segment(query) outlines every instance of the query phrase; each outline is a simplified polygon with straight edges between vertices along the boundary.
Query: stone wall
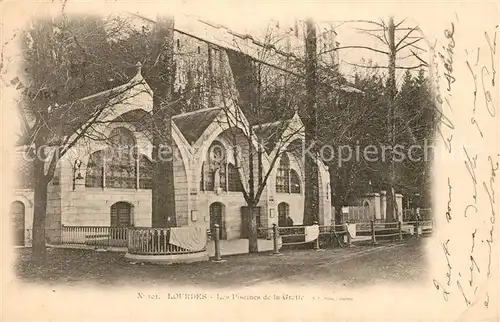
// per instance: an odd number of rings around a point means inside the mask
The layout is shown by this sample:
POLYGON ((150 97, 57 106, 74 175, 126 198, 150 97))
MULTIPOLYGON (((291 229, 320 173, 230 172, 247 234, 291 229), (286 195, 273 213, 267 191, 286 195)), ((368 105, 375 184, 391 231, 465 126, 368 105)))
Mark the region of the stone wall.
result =
POLYGON ((132 207, 132 221, 134 226, 139 227, 151 227, 151 190, 138 189, 90 188, 86 188, 83 186, 78 186, 75 191, 65 191, 65 198, 68 206, 62 216, 62 224, 69 226, 73 225, 82 226, 110 226, 110 210, 112 205, 118 202, 128 202, 132 207))
POLYGON ((278 212, 278 206, 281 202, 285 202, 289 205, 290 217, 292 218, 294 225, 300 225, 303 223, 304 203, 304 198, 303 194, 280 193, 276 193, 274 197, 275 210, 276 218, 276 222, 277 224, 278 212))
MULTIPOLYGON (((382 191, 379 193, 370 193, 363 196, 357 198, 357 206, 363 207, 367 203, 369 208, 370 216, 371 217, 375 216, 375 219, 387 219, 387 195, 386 191, 382 191)), ((403 208, 403 202, 402 204, 403 195, 399 194, 396 194, 396 199, 398 214, 398 220, 402 220, 403 208)))
POLYGON ((198 208, 199 220, 203 222, 206 229, 209 229, 210 221, 210 205, 215 202, 219 202, 224 205, 223 216, 225 232, 228 239, 240 238, 242 229, 242 222, 241 207, 247 206, 241 192, 222 192, 218 194, 214 192, 208 191, 206 192, 201 192, 198 196, 198 208))

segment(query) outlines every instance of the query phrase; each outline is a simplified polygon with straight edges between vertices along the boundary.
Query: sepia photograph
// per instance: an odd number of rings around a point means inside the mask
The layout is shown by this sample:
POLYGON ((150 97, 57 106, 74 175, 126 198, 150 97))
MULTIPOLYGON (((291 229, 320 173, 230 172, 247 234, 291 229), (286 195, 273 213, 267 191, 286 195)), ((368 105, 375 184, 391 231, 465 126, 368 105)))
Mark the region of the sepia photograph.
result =
POLYGON ((40 3, 5 1, 2 5, 2 48, 0 65, 2 124, 2 210, 3 244, 2 319, 6 321, 107 321, 120 318, 129 320, 216 321, 369 321, 373 320, 424 321, 498 321, 498 250, 495 218, 500 154, 499 136, 497 55, 498 3, 403 3, 287 2, 252 3, 243 2, 83 2, 69 1, 40 3))

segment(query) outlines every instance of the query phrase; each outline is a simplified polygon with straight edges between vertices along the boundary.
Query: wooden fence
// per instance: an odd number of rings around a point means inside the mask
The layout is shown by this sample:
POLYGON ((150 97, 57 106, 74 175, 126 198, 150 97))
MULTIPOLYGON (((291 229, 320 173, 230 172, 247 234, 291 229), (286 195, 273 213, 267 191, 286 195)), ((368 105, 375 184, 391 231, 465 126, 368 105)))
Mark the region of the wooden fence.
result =
MULTIPOLYGON (((403 212, 403 221, 412 221, 416 220, 417 214, 417 210, 412 208, 413 209, 404 209, 403 212)), ((432 213, 431 208, 420 208, 418 211, 420 218, 421 221, 425 221, 432 220, 432 213)))
MULTIPOLYGON (((258 229, 258 237, 277 241, 279 237, 282 245, 296 245, 315 242, 315 248, 320 242, 323 244, 338 245, 342 246, 350 243, 358 237, 368 237, 372 242, 402 240, 406 237, 412 235, 417 237, 431 235, 434 228, 434 220, 394 222, 383 222, 372 220, 368 222, 355 223, 355 236, 350 236, 345 223, 319 226, 319 234, 317 239, 313 241, 306 241, 306 226, 301 226, 262 228, 258 229)), ((61 243, 68 245, 82 245, 100 247, 127 247, 130 253, 154 255, 192 253, 191 251, 169 243, 170 228, 117 227, 97 226, 62 226, 62 236, 61 243)), ((213 231, 207 230, 207 241, 216 239, 213 231)))

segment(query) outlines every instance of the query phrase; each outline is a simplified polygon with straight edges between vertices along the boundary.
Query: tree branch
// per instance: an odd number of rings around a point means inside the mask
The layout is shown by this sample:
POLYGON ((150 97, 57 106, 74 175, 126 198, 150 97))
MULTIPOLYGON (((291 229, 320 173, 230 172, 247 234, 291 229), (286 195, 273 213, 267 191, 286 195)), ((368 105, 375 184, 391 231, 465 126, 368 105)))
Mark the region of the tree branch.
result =
MULTIPOLYGON (((420 27, 416 26, 412 28, 411 28, 409 32, 399 40, 399 41, 396 45, 396 47, 395 45, 396 51, 397 51, 402 42, 409 36, 410 36, 412 32, 413 32, 419 28, 420 27)), ((402 29, 397 29, 400 30, 402 29)))
POLYGON ((332 49, 325 51, 319 53, 318 55, 324 54, 327 53, 338 50, 345 49, 361 49, 370 50, 379 53, 383 54, 388 55, 388 52, 370 47, 366 46, 357 45, 353 45, 351 46, 343 46, 332 49))
POLYGON ((396 52, 398 52, 409 46, 414 46, 414 44, 422 40, 423 40, 422 36, 421 38, 415 40, 410 42, 411 43, 405 43, 403 46, 396 49, 396 52))

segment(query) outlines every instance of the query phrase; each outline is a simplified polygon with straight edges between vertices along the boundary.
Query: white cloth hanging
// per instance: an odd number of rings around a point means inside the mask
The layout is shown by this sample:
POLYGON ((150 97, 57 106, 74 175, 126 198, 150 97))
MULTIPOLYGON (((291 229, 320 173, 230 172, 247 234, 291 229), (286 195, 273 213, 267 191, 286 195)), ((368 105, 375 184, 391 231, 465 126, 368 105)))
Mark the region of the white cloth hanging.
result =
POLYGON ((203 250, 206 246, 207 241, 207 237, 206 230, 201 227, 195 226, 188 226, 184 227, 174 227, 170 228, 170 238, 169 243, 183 248, 190 251, 194 251, 194 252, 203 250))
POLYGON ((314 225, 310 226, 305 226, 305 242, 310 242, 316 240, 319 236, 319 226, 317 225, 314 225))

